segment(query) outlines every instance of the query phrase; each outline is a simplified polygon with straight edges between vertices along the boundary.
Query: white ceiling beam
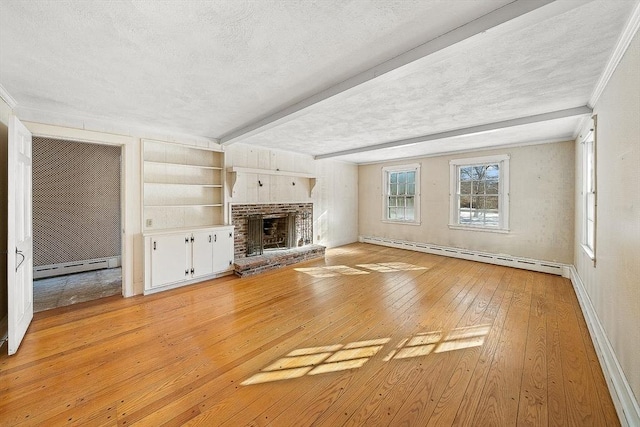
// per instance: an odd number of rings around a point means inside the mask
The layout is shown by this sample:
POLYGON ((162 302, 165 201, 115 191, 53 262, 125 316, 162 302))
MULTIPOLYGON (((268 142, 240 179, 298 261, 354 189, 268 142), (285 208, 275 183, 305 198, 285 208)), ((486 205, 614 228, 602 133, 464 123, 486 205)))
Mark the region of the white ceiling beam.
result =
POLYGON ((592 114, 592 109, 587 106, 579 107, 561 110, 535 115, 480 125, 426 135, 405 139, 393 141, 346 150, 335 152, 322 154, 314 156, 316 160, 336 157, 389 148, 393 148, 421 143, 448 138, 466 136, 503 129, 516 126, 532 124, 558 119, 592 114))
POLYGON ((272 114, 265 116, 242 127, 223 135, 219 138, 220 144, 227 145, 247 138, 293 119, 303 114, 304 110, 315 104, 337 95, 413 62, 426 57, 470 38, 494 29, 504 24, 526 15, 526 19, 519 19, 517 23, 519 27, 533 24, 565 12, 581 5, 580 2, 561 0, 516 0, 483 16, 422 44, 393 58, 319 92, 272 114))

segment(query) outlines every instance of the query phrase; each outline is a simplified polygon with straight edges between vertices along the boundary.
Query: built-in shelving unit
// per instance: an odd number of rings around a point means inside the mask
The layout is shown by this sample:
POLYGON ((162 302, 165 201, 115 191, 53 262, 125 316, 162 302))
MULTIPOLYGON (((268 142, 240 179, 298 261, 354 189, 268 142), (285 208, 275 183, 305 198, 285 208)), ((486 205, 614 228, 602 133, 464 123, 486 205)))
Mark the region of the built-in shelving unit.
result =
POLYGON ((143 227, 145 231, 199 227, 224 224, 224 153, 220 151, 151 140, 143 140, 143 227))

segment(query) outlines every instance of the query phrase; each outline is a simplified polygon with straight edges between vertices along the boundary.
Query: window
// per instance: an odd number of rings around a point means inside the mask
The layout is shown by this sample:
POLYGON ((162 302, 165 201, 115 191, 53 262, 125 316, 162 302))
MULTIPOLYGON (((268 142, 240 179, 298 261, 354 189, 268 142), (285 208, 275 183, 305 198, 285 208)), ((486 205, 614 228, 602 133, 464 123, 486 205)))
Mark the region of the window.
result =
POLYGON ((383 168, 384 210, 383 220, 388 221, 415 224, 419 224, 420 220, 420 189, 420 164, 411 164, 413 165, 396 166, 383 168))
POLYGON ((582 245, 584 249, 591 258, 595 260, 596 201, 596 162, 595 139, 595 117, 594 117, 582 142, 583 148, 582 158, 583 170, 583 189, 582 193, 583 203, 582 245))
POLYGON ((508 187, 509 165, 509 155, 463 159, 450 160, 450 177, 451 213, 449 227, 454 228, 465 228, 504 232, 508 231, 508 204, 509 191, 508 187))

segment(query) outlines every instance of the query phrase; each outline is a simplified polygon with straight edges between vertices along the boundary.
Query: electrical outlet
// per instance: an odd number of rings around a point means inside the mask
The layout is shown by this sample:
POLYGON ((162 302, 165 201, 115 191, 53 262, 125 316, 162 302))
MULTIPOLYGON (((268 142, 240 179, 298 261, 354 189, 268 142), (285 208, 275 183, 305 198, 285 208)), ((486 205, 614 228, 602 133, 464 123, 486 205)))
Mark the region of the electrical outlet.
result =
POLYGON ((153 220, 151 219, 146 219, 146 227, 152 227, 153 225, 153 220))

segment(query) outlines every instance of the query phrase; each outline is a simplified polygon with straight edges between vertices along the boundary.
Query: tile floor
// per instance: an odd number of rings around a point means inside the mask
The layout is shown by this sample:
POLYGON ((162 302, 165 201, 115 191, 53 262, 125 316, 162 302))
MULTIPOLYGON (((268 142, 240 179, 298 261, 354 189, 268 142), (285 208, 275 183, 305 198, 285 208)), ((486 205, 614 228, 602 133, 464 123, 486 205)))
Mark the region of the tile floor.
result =
POLYGON ((93 300, 109 296, 121 294, 122 290, 121 272, 121 268, 112 268, 49 278, 34 280, 34 312, 38 312, 50 309, 93 300))

